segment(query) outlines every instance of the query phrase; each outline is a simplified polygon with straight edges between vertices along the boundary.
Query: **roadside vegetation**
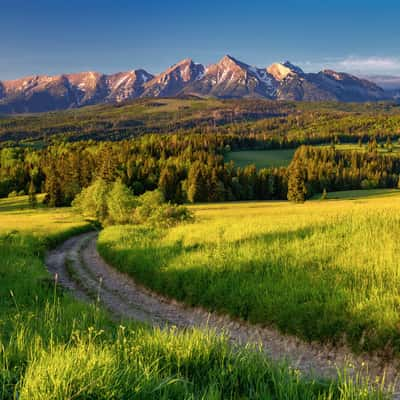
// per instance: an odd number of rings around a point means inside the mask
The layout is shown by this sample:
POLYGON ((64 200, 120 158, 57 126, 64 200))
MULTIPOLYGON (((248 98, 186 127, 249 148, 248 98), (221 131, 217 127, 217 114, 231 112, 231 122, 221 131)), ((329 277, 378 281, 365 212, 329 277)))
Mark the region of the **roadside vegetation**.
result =
POLYGON ((400 195, 350 201, 315 202, 298 205, 282 202, 230 204, 194 206, 196 223, 187 225, 180 225, 168 230, 157 230, 139 226, 117 226, 108 228, 101 232, 98 244, 99 251, 110 263, 156 291, 192 305, 198 305, 255 323, 273 325, 283 331, 311 341, 347 343, 356 351, 377 351, 391 357, 399 355, 398 327, 400 323, 398 277, 400 272, 398 262, 400 226, 400 195))
POLYGON ((295 370, 269 362, 257 349, 234 348, 223 338, 210 333, 189 330, 185 332, 162 331, 128 321, 114 322, 97 304, 87 305, 75 300, 58 286, 56 280, 46 272, 43 260, 45 249, 56 245, 71 235, 77 234, 90 228, 87 223, 67 209, 27 209, 27 198, 20 198, 11 205, 9 200, 0 200, 0 329, 0 399, 43 400, 60 399, 124 399, 133 397, 139 399, 237 399, 241 398, 266 399, 384 399, 382 392, 369 388, 366 383, 353 384, 343 371, 338 381, 329 382, 308 379, 295 370))
POLYGON ((159 190, 150 191, 146 192, 140 196, 135 196, 128 187, 118 180, 112 183, 109 183, 101 179, 97 179, 93 184, 83 190, 76 197, 72 203, 73 207, 84 216, 104 226, 120 224, 139 224, 160 227, 170 227, 183 222, 191 221, 194 217, 186 207, 165 202, 164 194, 159 190))

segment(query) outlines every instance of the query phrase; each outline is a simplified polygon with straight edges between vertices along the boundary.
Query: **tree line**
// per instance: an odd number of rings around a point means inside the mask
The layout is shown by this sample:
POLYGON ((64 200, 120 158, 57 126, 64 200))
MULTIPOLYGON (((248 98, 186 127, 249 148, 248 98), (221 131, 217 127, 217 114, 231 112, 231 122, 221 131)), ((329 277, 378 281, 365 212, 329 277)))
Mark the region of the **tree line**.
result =
POLYGON ((157 189, 161 191, 166 200, 174 203, 285 199, 300 201, 324 191, 355 189, 371 187, 394 187, 398 185, 400 170, 400 157, 395 153, 378 154, 376 140, 370 141, 367 151, 342 151, 335 149, 335 137, 330 147, 299 146, 289 168, 257 169, 253 164, 242 168, 236 167, 233 162, 225 163, 224 154, 232 149, 267 148, 271 141, 253 137, 245 138, 241 135, 215 135, 202 134, 185 135, 173 134, 168 135, 146 135, 140 138, 114 142, 102 142, 88 141, 56 144, 40 149, 28 147, 17 147, 5 148, 0 151, 0 196, 4 197, 12 193, 46 193, 46 202, 51 206, 70 205, 75 196, 98 178, 108 182, 119 180, 137 195, 157 189))
POLYGON ((118 179, 137 195, 160 188, 166 200, 174 203, 234 200, 277 199, 283 198, 287 190, 286 168, 257 170, 254 165, 237 169, 233 163, 224 163, 224 152, 229 150, 230 138, 222 135, 147 135, 140 138, 116 142, 97 142, 91 141, 57 144, 39 150, 17 147, 2 149, 0 161, 0 196, 5 197, 11 192, 27 192, 34 187, 37 192, 47 193, 46 201, 52 206, 69 205, 78 193, 97 178, 112 182, 118 179))
MULTIPOLYGON (((334 145, 327 147, 301 146, 296 152, 289 168, 288 196, 289 200, 302 201, 318 193, 334 191, 380 188, 400 188, 400 153, 391 153, 379 154, 375 139, 372 139, 368 145, 367 151, 351 151, 337 150, 334 145)), ((389 142, 387 146, 391 146, 390 140, 389 142)))

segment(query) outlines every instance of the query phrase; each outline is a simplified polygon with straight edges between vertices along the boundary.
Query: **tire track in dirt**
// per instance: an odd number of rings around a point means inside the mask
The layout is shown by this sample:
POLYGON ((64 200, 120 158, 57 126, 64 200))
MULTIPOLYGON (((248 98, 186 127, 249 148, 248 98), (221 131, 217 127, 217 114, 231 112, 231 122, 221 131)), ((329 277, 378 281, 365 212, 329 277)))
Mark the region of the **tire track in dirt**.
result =
POLYGON ((98 301, 116 318, 137 320, 161 328, 175 326, 182 329, 190 328, 211 329, 218 333, 225 334, 233 343, 241 345, 250 344, 261 345, 268 357, 275 361, 287 361, 289 365, 308 375, 329 378, 337 377, 337 368, 346 367, 348 373, 353 374, 359 373, 374 382, 377 377, 386 376, 385 383, 396 386, 395 399, 400 399, 400 393, 397 381, 400 361, 386 360, 378 355, 364 354, 355 356, 347 346, 336 346, 305 342, 293 336, 283 334, 273 328, 259 325, 254 325, 210 312, 198 307, 189 307, 155 293, 138 284, 129 276, 118 271, 106 263, 99 254, 96 247, 98 233, 90 232, 71 238, 55 249, 49 252, 46 257, 46 264, 50 273, 57 276, 58 282, 80 299, 86 301, 98 301))

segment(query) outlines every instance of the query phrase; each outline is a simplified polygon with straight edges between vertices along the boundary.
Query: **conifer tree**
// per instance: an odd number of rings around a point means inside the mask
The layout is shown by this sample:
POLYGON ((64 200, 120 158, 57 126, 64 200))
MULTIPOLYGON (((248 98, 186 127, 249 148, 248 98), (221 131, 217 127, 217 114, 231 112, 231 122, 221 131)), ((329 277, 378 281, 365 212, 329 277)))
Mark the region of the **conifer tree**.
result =
POLYGON ((297 162, 290 168, 289 172, 288 189, 288 193, 287 197, 289 201, 292 201, 298 203, 303 203, 305 200, 307 192, 306 188, 305 183, 304 175, 298 162, 297 162))
POLYGON ((176 197, 178 197, 180 193, 180 184, 179 179, 176 168, 173 164, 169 166, 164 168, 161 172, 158 184, 158 188, 160 189, 163 194, 166 201, 170 201, 174 203, 177 203, 181 201, 181 199, 176 197))
POLYGON ((207 201, 207 190, 206 186, 202 172, 202 166, 201 162, 197 161, 192 164, 189 171, 187 186, 188 196, 188 200, 193 203, 203 201, 207 201))

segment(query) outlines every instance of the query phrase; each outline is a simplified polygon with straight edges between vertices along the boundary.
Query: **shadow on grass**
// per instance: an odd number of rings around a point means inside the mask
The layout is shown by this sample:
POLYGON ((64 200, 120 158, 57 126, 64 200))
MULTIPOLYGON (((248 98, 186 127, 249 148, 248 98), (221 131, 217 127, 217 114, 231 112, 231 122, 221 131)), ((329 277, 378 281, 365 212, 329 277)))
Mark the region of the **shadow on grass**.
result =
MULTIPOLYGON (((218 243, 184 246, 182 242, 166 245, 159 239, 153 238, 144 248, 139 245, 124 249, 115 249, 103 243, 99 243, 99 250, 105 258, 119 269, 133 276, 139 282, 159 293, 186 303, 191 306, 200 305, 210 310, 228 314, 255 323, 274 325, 284 332, 294 334, 307 340, 334 341, 341 341, 345 333, 348 341, 354 349, 372 350, 381 347, 395 338, 396 332, 389 328, 383 328, 378 332, 374 319, 368 317, 368 309, 363 313, 351 312, 354 288, 349 287, 341 269, 321 268, 321 264, 311 259, 304 260, 304 264, 290 261, 290 254, 283 253, 277 258, 263 257, 256 253, 254 259, 235 259, 235 255, 227 254, 225 259, 221 259, 218 243)), ((323 224, 310 227, 273 233, 255 235, 229 244, 230 250, 256 242, 265 244, 266 249, 295 240, 305 241, 317 233, 328 234, 333 224, 323 224)), ((325 259, 326 264, 330 264, 330 259, 325 259)), ((141 235, 147 234, 142 230, 141 235)))

